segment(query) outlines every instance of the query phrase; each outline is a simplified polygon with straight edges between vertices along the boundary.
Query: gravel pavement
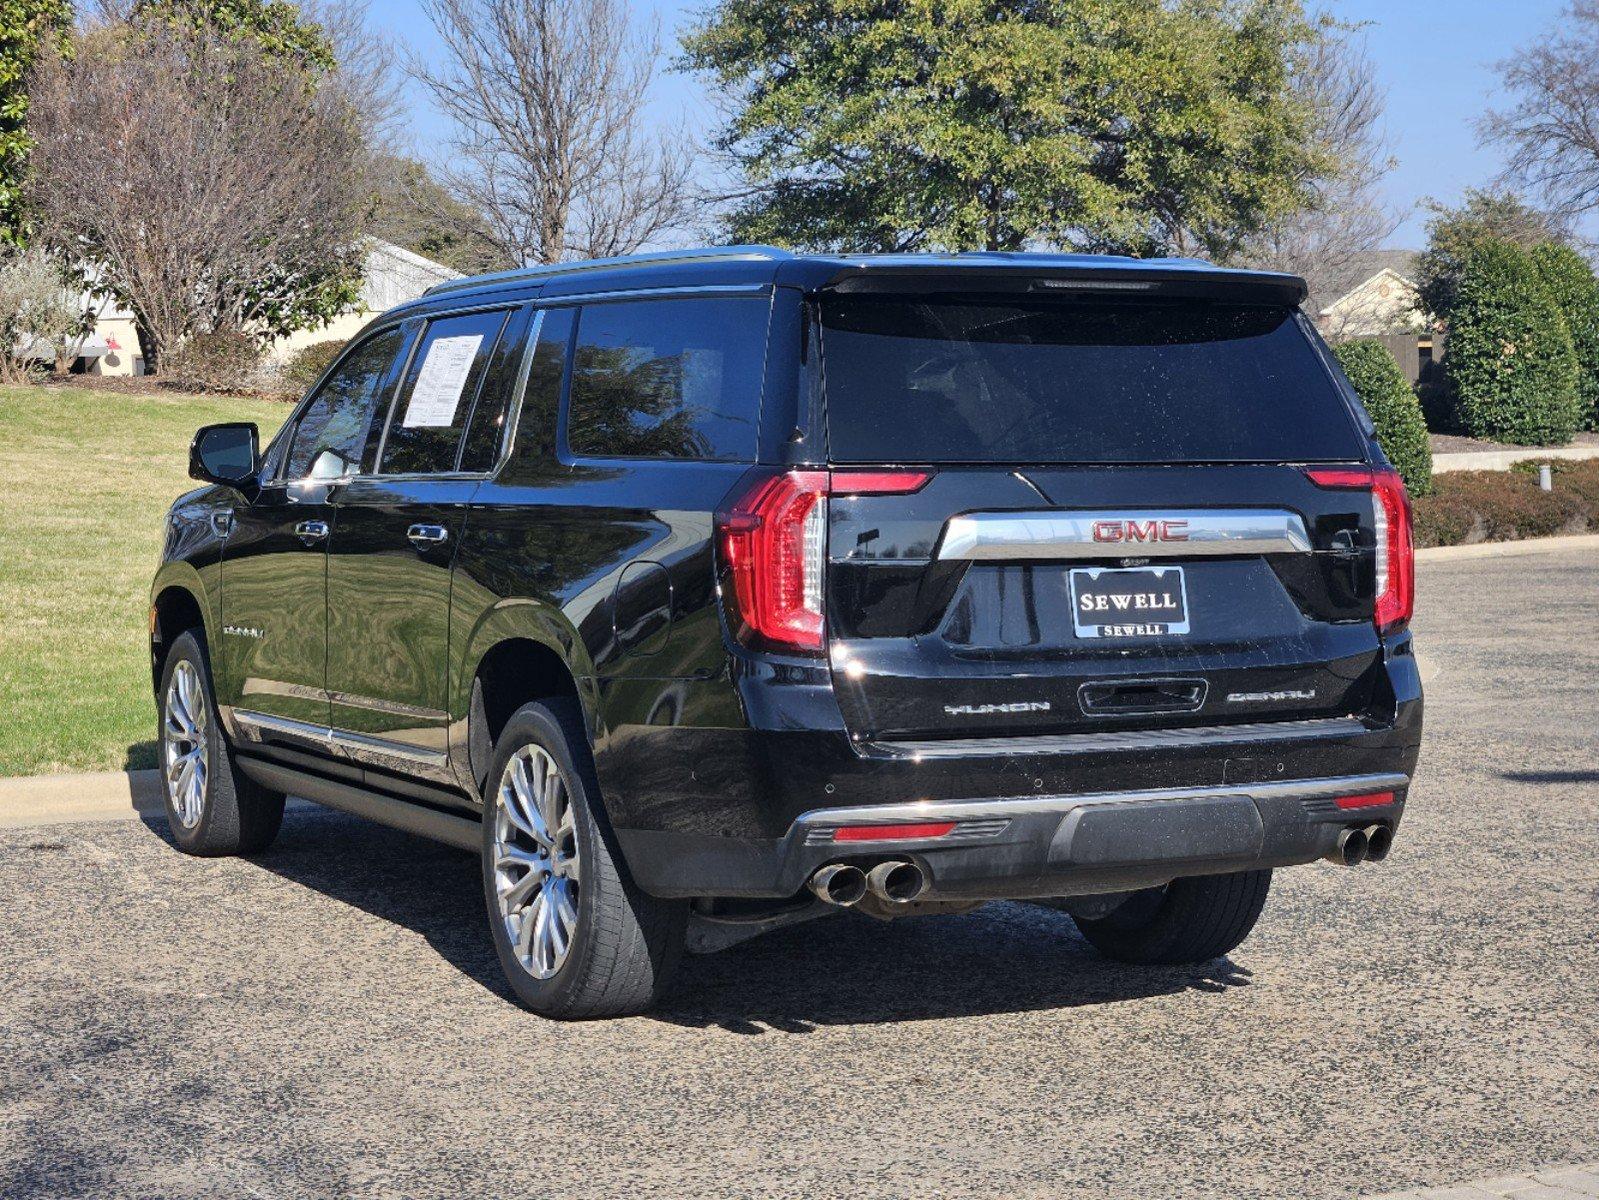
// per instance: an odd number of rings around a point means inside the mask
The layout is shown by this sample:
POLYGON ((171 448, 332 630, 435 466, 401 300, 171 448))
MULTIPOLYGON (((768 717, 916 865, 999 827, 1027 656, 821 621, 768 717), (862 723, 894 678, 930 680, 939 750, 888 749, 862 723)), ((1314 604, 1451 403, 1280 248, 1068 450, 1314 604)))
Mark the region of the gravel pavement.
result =
POLYGON ((0 830, 0 1195, 11 1197, 629 1196, 1114 1197, 1352 1197, 1594 1160, 1599 1149, 1599 555, 1592 550, 1424 565, 1417 636, 1431 664, 1428 738, 1405 826, 1388 863, 1350 871, 1323 864, 1280 873, 1257 932, 1229 959, 1198 969, 1130 969, 1098 961, 1062 915, 1020 904, 887 926, 853 915, 797 927, 688 964, 668 1001, 652 1017, 583 1025, 548 1024, 514 1007, 496 976, 472 857, 316 808, 291 811, 277 846, 256 861, 187 859, 173 851, 158 818, 0 830))

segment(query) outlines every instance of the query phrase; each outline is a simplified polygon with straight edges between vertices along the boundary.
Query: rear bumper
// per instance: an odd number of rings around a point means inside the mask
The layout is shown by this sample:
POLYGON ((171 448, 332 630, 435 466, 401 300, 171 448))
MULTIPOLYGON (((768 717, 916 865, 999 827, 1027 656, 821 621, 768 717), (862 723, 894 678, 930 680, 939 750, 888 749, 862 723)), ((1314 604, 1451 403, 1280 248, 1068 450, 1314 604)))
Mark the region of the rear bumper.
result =
POLYGON ((729 895, 778 898, 797 894, 814 871, 829 863, 850 862, 867 867, 888 858, 915 860, 930 881, 927 899, 960 900, 1082 895, 1152 886, 1177 877, 1303 864, 1329 855, 1344 828, 1380 823, 1398 827, 1410 779, 1398 772, 1219 787, 1147 789, 1062 796, 1035 796, 914 802, 813 810, 800 816, 783 838, 771 841, 713 839, 666 832, 620 831, 625 853, 647 890, 662 895, 729 895), (948 823, 955 827, 941 837, 837 842, 835 833, 850 826, 948 823), (1347 809, 1337 806, 1338 797, 1392 793, 1391 802, 1347 809))

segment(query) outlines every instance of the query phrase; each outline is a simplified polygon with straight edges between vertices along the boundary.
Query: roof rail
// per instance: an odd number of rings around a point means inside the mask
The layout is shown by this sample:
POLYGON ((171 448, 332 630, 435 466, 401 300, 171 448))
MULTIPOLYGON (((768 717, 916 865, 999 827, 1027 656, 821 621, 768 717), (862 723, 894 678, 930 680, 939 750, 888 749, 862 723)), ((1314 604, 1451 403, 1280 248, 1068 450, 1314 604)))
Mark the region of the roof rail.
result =
POLYGON ((752 244, 665 251, 528 267, 446 281, 429 288, 424 294, 430 296, 446 292, 559 276, 593 270, 663 264, 681 264, 712 261, 780 261, 794 258, 790 252, 773 246, 752 244))

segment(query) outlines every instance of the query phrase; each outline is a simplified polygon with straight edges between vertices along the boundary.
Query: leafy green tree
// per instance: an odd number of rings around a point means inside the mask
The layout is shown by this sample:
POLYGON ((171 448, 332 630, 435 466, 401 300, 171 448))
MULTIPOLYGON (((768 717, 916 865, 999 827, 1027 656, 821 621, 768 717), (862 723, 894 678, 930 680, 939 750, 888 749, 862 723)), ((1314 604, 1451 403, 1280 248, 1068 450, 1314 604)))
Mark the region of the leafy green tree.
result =
POLYGON ((815 0, 719 0, 684 37, 681 66, 707 76, 727 100, 730 115, 717 140, 748 182, 727 219, 733 237, 815 247, 884 250, 983 248, 1009 251, 1044 242, 1153 253, 1171 251, 1225 254, 1250 232, 1306 202, 1304 181, 1327 173, 1311 107, 1293 86, 1295 62, 1329 32, 1294 0, 815 0))
POLYGON ((164 23, 185 27, 197 33, 208 29, 231 41, 251 40, 268 60, 295 66, 310 75, 319 76, 332 71, 336 65, 334 49, 325 29, 303 15, 298 4, 283 0, 135 0, 130 19, 134 25, 147 28, 164 23))
POLYGON ((1447 321, 1455 305, 1465 261, 1474 249, 1491 240, 1505 241, 1526 251, 1547 241, 1565 241, 1566 230, 1554 215, 1534 208, 1510 193, 1469 189, 1459 207, 1451 208, 1429 201, 1432 215, 1427 224, 1428 246, 1419 259, 1416 270, 1418 288, 1425 310, 1447 321))
POLYGON ((1566 326, 1529 253, 1508 242, 1490 239, 1469 252, 1462 263, 1444 363, 1455 404, 1465 430, 1472 436, 1514 444, 1537 445, 1567 443, 1578 426, 1577 359, 1566 326))
POLYGON ((1389 460, 1399 471, 1412 497, 1428 494, 1432 489, 1432 458, 1427 429, 1419 402, 1394 357, 1381 341, 1369 337, 1342 342, 1333 351, 1375 425, 1378 441, 1389 460))
POLYGON ((1599 431, 1599 284, 1590 263, 1571 247, 1547 241, 1533 249, 1532 257, 1545 287, 1561 313, 1572 341, 1577 363, 1581 428, 1599 431))
POLYGON ((24 240, 21 216, 20 192, 29 144, 25 127, 28 105, 27 78, 39 56, 45 52, 68 53, 72 10, 70 0, 0 0, 0 241, 18 245, 24 240))

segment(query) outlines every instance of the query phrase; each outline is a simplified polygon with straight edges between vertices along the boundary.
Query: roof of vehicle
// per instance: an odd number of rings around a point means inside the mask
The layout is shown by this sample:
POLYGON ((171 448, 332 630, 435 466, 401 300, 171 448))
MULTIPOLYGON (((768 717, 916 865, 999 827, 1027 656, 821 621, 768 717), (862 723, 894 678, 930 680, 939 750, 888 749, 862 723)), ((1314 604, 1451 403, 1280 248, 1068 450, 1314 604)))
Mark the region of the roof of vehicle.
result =
POLYGON ((953 253, 851 254, 800 254, 767 245, 739 245, 692 249, 545 265, 448 281, 429 289, 420 302, 429 306, 445 295, 452 301, 515 290, 547 297, 694 286, 722 287, 774 283, 809 290, 924 290, 935 285, 946 291, 950 273, 1008 290, 1145 291, 1175 283, 1202 289, 1247 290, 1280 302, 1297 304, 1305 297, 1305 282, 1293 275, 1232 269, 1188 257, 1142 259, 1108 255, 973 251, 953 253))

